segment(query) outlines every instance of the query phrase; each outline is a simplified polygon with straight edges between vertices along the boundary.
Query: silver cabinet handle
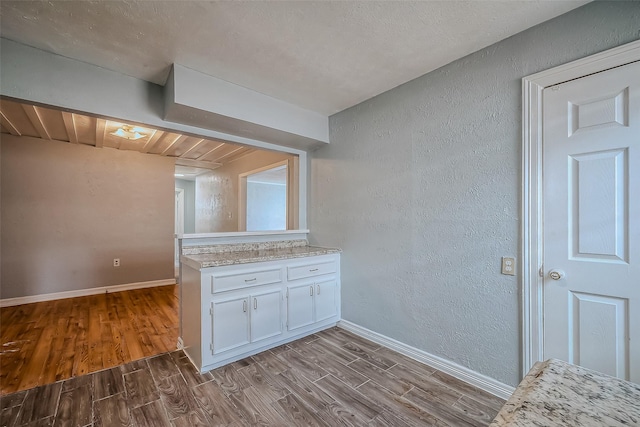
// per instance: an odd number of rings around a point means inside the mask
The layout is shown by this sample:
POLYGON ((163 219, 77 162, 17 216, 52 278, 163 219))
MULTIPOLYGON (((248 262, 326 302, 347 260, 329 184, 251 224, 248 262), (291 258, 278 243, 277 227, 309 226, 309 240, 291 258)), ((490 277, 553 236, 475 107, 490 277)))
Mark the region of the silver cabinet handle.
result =
POLYGON ((310 288, 310 296, 313 296, 313 285, 311 285, 310 288))
POLYGON ((254 310, 257 310, 257 298, 254 298, 254 310))
POLYGON ((320 285, 317 285, 317 290, 316 295, 320 295, 320 285))
POLYGON ((247 283, 252 282, 257 280, 257 278, 253 278, 251 279, 245 279, 245 283, 247 283))
POLYGON ((247 310, 247 300, 245 300, 247 299, 243 300, 243 312, 246 312, 247 310))
POLYGON ((318 271, 318 268, 314 268, 316 269, 311 269, 308 271, 313 272, 318 271))
POLYGON ((554 270, 556 269, 549 271, 549 277, 554 280, 559 280, 565 277, 565 273, 561 270, 554 270))

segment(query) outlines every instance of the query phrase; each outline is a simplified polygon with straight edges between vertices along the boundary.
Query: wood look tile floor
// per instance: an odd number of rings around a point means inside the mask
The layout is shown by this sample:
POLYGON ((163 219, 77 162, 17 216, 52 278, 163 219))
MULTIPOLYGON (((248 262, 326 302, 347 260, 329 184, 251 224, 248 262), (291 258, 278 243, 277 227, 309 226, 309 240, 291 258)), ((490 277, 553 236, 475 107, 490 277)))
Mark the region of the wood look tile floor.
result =
POLYGON ((14 392, 82 375, 176 349, 178 334, 178 287, 173 285, 27 304, 0 309, 0 395, 14 392))
POLYGON ((155 426, 242 426, 255 425, 278 426, 425 426, 487 426, 505 402, 432 368, 338 328, 333 328, 200 375, 182 351, 174 351, 86 375, 0 397, 0 426, 25 426, 155 426))

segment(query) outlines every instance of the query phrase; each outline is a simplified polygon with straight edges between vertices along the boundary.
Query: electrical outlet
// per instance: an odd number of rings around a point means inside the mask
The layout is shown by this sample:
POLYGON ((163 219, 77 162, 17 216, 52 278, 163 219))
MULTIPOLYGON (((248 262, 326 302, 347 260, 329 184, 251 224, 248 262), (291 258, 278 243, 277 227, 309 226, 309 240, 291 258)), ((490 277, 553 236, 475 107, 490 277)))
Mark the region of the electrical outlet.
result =
POLYGON ((502 257, 502 266, 501 273, 505 275, 510 275, 514 276, 515 274, 515 258, 507 257, 502 257))
POLYGON ((115 258, 114 260, 113 258, 113 266, 115 267, 119 267, 120 265, 120 260, 119 258, 115 258))

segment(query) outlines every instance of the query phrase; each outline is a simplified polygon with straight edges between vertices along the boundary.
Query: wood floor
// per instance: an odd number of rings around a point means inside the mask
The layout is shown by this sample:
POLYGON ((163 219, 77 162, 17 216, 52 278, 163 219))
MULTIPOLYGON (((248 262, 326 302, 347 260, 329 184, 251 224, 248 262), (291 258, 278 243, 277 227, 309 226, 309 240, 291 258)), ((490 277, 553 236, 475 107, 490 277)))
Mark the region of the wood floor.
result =
POLYGON ((0 425, 5 426, 131 426, 244 426, 248 425, 291 426, 297 425, 328 426, 348 425, 359 426, 487 426, 502 405, 503 401, 427 366, 336 327, 201 375, 200 376, 181 350, 167 353, 91 374, 4 396, 0 400, 0 425))
POLYGON ((135 360, 169 351, 175 350, 178 336, 178 305, 177 286, 173 285, 28 304, 0 309, 0 395, 6 394, 116 366, 135 360))

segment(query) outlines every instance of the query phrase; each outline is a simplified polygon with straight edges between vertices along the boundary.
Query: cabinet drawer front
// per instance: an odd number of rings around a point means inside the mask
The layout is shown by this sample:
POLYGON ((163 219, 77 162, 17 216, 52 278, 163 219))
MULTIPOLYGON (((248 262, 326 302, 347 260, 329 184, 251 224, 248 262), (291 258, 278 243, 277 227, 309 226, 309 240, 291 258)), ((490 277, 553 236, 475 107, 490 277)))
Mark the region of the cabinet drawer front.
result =
POLYGON ((212 293, 242 288, 246 287, 277 283, 282 282, 282 276, 280 267, 275 269, 263 270, 229 274, 227 275, 212 275, 212 293))
POLYGON ((328 274, 334 273, 338 270, 334 259, 329 261, 324 261, 305 265, 288 267, 287 276, 289 280, 294 280, 328 274))

